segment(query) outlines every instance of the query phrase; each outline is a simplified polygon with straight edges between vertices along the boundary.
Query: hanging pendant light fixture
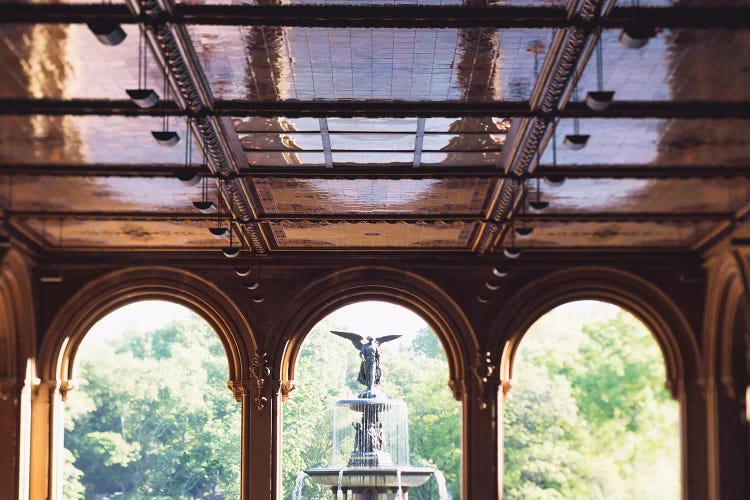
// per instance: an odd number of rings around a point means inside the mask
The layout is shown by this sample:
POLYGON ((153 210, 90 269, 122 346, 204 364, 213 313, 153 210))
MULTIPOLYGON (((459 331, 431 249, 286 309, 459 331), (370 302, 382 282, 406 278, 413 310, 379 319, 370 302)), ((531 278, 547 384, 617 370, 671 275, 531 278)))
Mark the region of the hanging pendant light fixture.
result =
MULTIPOLYGON (((589 139, 589 135, 583 134, 580 133, 579 117, 574 117, 573 122, 574 133, 566 135, 564 138, 563 145, 570 150, 579 150, 585 147, 589 139)), ((578 87, 575 83, 573 100, 578 102, 578 87)))
POLYGON ((138 84, 136 89, 127 89, 126 92, 132 101, 141 108, 150 108, 154 106, 158 103, 159 97, 157 93, 152 89, 148 88, 147 71, 147 58, 148 50, 144 28, 140 26, 140 37, 138 43, 138 84))
POLYGON ((549 206, 549 202, 541 200, 540 180, 538 176, 536 179, 536 199, 529 202, 529 206, 536 212, 540 212, 544 210, 549 206))
POLYGON ((656 31, 653 26, 640 26, 630 25, 624 27, 621 31, 618 38, 619 43, 624 47, 630 49, 639 49, 645 46, 651 38, 655 37, 656 31))
POLYGON ((250 275, 251 271, 252 270, 248 267, 239 267, 234 269, 234 271, 237 276, 242 277, 246 277, 250 275))
MULTIPOLYGON (((521 226, 514 226, 515 234, 521 237, 525 237, 531 235, 533 231, 533 228, 527 225, 525 221, 522 218, 521 226)), ((524 189, 525 194, 523 195, 521 216, 523 217, 526 213, 526 204, 527 200, 528 192, 527 186, 525 184, 524 189)), ((528 181, 524 181, 525 183, 528 181)))
POLYGON ((213 213, 217 211, 217 205, 212 201, 208 200, 208 191, 207 176, 204 176, 203 179, 201 201, 193 201, 193 206, 202 213, 207 214, 213 213))
MULTIPOLYGON (((544 177, 544 182, 549 186, 553 187, 557 187, 562 186, 565 182, 565 176, 557 174, 551 174, 544 177)), ((556 135, 557 120, 553 122, 552 137, 552 145, 553 167, 556 171, 557 165, 556 135)))
MULTIPOLYGON (((213 236, 220 239, 222 238, 226 238, 228 233, 228 229, 222 226, 222 220, 220 211, 218 211, 217 216, 217 226, 209 228, 209 230, 213 236)), ((221 191, 221 186, 219 186, 219 190, 221 191)))
POLYGON ((508 275, 510 271, 506 268, 501 267, 493 266, 492 271, 492 275, 496 277, 501 278, 505 277, 508 275))
MULTIPOLYGON (((162 118, 162 131, 152 131, 151 134, 160 146, 169 147, 176 145, 179 141, 179 136, 177 132, 168 130, 169 128, 169 117, 165 114, 162 118)), ((164 91, 165 101, 168 101, 170 96, 169 91, 168 75, 167 70, 168 64, 166 60, 164 62, 164 91)))
POLYGON ((185 159, 185 168, 179 170, 176 176, 184 185, 191 187, 197 185, 201 180, 201 176, 198 171, 192 168, 192 159, 193 139, 192 126, 191 128, 192 119, 189 117, 186 121, 186 136, 185 159))
POLYGON ((222 249, 223 255, 228 258, 235 258, 239 255, 241 251, 241 247, 234 247, 232 240, 232 228, 231 226, 232 224, 230 219, 229 224, 229 246, 222 249))
POLYGON ((509 246, 508 246, 503 249, 503 253, 507 259, 514 259, 518 258, 521 254, 521 250, 515 247, 514 229, 513 225, 515 225, 511 222, 512 226, 510 230, 510 242, 509 246))
POLYGON ((597 91, 588 91, 585 101, 588 108, 595 111, 601 111, 605 110, 611 105, 615 91, 603 91, 603 36, 600 28, 598 35, 598 39, 596 47, 596 51, 597 91))
POLYGON ((123 42, 127 35, 120 25, 120 24, 113 21, 101 20, 88 22, 87 24, 90 30, 101 44, 108 46, 116 46, 123 42))

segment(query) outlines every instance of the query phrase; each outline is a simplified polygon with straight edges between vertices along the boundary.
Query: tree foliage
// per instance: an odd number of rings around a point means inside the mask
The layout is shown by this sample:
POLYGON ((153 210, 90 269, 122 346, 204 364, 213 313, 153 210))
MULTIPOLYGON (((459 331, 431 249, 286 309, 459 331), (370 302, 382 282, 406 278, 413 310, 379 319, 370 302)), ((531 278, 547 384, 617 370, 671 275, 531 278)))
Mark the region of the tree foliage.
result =
MULTIPOLYGON (((410 464, 438 467, 445 475, 447 486, 454 498, 458 498, 460 482, 460 405, 453 397, 447 385, 448 369, 444 353, 438 339, 430 329, 424 329, 410 343, 403 340, 387 343, 382 346, 383 390, 389 397, 403 399, 409 406, 410 464)), ((295 374, 297 388, 283 408, 283 456, 282 479, 285 498, 289 498, 294 488, 299 471, 309 467, 324 467, 331 465, 333 446, 332 419, 332 406, 337 399, 361 392, 362 388, 356 380, 360 364, 358 354, 348 341, 333 336, 328 332, 336 327, 324 319, 306 338, 296 363, 295 374)), ((411 489, 408 496, 415 499, 437 499, 437 486, 434 478, 423 487, 411 489)), ((304 484, 304 496, 305 500, 330 498, 330 490, 315 486, 309 479, 304 484)))
POLYGON ((178 322, 152 332, 125 336, 117 340, 92 346, 80 353, 81 388, 70 393, 67 406, 65 445, 74 462, 67 466, 64 493, 67 498, 103 498, 118 495, 122 498, 203 498, 218 499, 239 497, 239 406, 226 388, 227 361, 224 352, 213 331, 198 318, 178 322))
POLYGON ((621 311, 611 319, 583 326, 580 332, 568 331, 553 340, 546 335, 529 334, 523 341, 516 365, 515 382, 511 398, 504 410, 505 448, 504 494, 509 499, 555 499, 559 498, 616 499, 675 499, 679 497, 679 467, 678 408, 664 387, 664 363, 658 347, 645 327, 629 314, 621 311))
MULTIPOLYGON (((552 321, 557 336, 528 334, 517 357, 513 395, 504 408, 504 496, 511 500, 585 499, 666 499, 679 497, 677 406, 663 387, 664 369, 659 349, 645 328, 630 315, 621 313, 608 319, 573 329, 552 321)), ((237 498, 239 494, 240 408, 225 387, 227 368, 223 348, 206 324, 196 318, 147 333, 136 334, 81 350, 80 388, 70 393, 67 404, 64 464, 65 498, 237 498)), ((449 493, 459 498, 461 459, 461 410, 447 386, 448 370, 441 344, 427 328, 410 340, 402 339, 383 345, 383 388, 388 396, 405 400, 409 408, 411 464, 436 467, 444 473, 449 493)), ((282 479, 285 498, 289 498, 301 469, 330 466, 333 452, 332 409, 335 400, 361 391, 356 379, 360 360, 350 344, 327 333, 335 326, 324 320, 308 335, 295 365, 297 388, 283 408, 282 479)), ((410 491, 410 499, 438 499, 435 479, 410 491)), ((304 499, 330 498, 330 491, 305 482, 304 499)))

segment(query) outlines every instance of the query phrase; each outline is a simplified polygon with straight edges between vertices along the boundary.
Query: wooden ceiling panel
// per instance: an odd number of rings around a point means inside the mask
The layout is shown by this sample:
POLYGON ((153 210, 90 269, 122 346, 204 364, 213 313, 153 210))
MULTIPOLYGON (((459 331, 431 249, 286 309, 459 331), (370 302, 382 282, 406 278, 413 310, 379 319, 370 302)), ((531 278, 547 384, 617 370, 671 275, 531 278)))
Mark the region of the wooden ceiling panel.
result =
POLYGON ((486 208, 493 183, 490 179, 402 179, 398 180, 378 179, 301 179, 255 178, 252 183, 260 201, 263 212, 267 214, 414 214, 468 214, 478 216, 486 208))
MULTIPOLYGON (((128 99, 125 89, 138 87, 138 54, 139 28, 135 25, 122 25, 127 36, 123 42, 116 46, 105 46, 97 42, 95 37, 85 24, 0 24, 0 63, 9 76, 0 87, 0 98, 81 98, 128 99)), ((161 94, 163 83, 163 73, 154 62, 152 56, 148 53, 148 65, 147 84, 161 94)))
MULTIPOLYGON (((397 6, 459 6, 469 4, 474 7, 511 6, 525 6, 550 7, 550 0, 368 0, 365 5, 380 6, 380 5, 397 6)), ((333 2, 330 0, 285 0, 284 5, 346 5, 359 6, 363 5, 362 0, 336 0, 333 2)), ((231 3, 231 0, 178 0, 178 3, 205 4, 216 4, 220 5, 224 4, 231 3)), ((267 5, 266 0, 242 0, 243 5, 267 5)), ((559 0, 552 5, 557 5, 562 8, 565 4, 564 0, 559 0)))
POLYGON ((110 250, 147 251, 166 250, 189 251, 217 250, 228 245, 226 239, 218 239, 212 236, 208 229, 209 224, 202 220, 139 220, 135 218, 128 220, 106 220, 77 218, 59 219, 26 218, 18 220, 23 230, 43 247, 58 250, 78 251, 95 250, 110 250))
POLYGON ((533 233, 527 237, 515 237, 514 244, 520 248, 574 248, 578 247, 593 248, 628 248, 671 247, 687 249, 713 228, 716 223, 708 222, 690 222, 580 222, 545 222, 533 224, 533 233))
MULTIPOLYGON (((167 214, 175 212, 190 213, 196 212, 191 202, 201 199, 201 185, 190 187, 186 186, 176 179, 170 178, 30 176, 0 176, 0 206, 9 211, 34 212, 159 212, 167 214)), ((211 196, 215 202, 215 194, 211 191, 211 196)))
POLYGON ((476 228, 476 224, 459 222, 447 223, 374 223, 365 222, 351 223, 346 222, 336 223, 326 223, 282 221, 267 224, 278 248, 284 250, 322 249, 361 250, 381 250, 385 249, 410 250, 466 250, 470 239, 476 228))
MULTIPOLYGON (((603 30, 601 64, 603 90, 615 91, 615 100, 628 101, 714 101, 729 100, 742 101, 750 99, 750 74, 743 69, 746 65, 743 54, 747 54, 750 49, 750 33, 742 30, 694 29, 662 30, 638 51, 626 48, 617 41, 621 30, 603 30)), ((580 100, 584 99, 588 91, 598 90, 596 57, 592 57, 581 77, 578 86, 580 100)))
MULTIPOLYGON (((545 213, 686 213, 732 212, 750 201, 750 182, 737 182, 737 179, 693 179, 568 179, 562 186, 552 187, 540 182, 541 199, 550 203, 545 213)), ((531 183, 530 200, 536 199, 536 185, 531 183)))
MULTIPOLYGON (((558 123, 556 131, 557 163, 561 165, 631 164, 684 165, 747 165, 750 161, 750 138, 747 133, 750 128, 750 120, 733 119, 578 119, 579 133, 591 135, 586 146, 580 150, 568 150, 563 145, 565 135, 576 133, 576 119, 563 119, 558 123)), ((546 165, 553 164, 552 141, 549 141, 541 162, 546 165)))
MULTIPOLYGON (((150 132, 162 130, 163 124, 161 117, 89 116, 52 116, 34 115, 26 116, 0 115, 0 164, 80 164, 84 163, 99 164, 115 163, 136 165, 168 164, 179 165, 185 162, 185 150, 186 124, 184 119, 172 118, 169 123, 169 128, 178 132, 181 141, 174 147, 164 147, 157 144, 150 132)), ((201 155, 198 145, 193 146, 193 157, 196 163, 200 161, 201 155)))
POLYGON ((215 97, 219 99, 243 99, 269 101, 295 99, 305 100, 378 99, 420 101, 437 101, 461 99, 476 101, 511 100, 527 100, 530 96, 537 76, 552 39, 553 29, 513 29, 499 30, 488 28, 456 29, 334 28, 251 26, 247 27, 190 25, 188 30, 215 97))

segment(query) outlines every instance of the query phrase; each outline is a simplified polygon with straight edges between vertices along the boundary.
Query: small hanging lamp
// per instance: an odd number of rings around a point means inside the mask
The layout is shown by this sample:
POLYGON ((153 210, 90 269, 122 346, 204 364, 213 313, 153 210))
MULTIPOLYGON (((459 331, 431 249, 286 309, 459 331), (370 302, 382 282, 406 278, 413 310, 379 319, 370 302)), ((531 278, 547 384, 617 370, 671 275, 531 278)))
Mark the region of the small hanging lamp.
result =
POLYGON ((228 258, 235 258, 239 255, 241 251, 241 247, 234 247, 232 240, 232 233, 231 220, 229 223, 229 246, 222 249, 223 255, 228 258))
POLYGON ((186 131, 185 164, 185 168, 179 170, 176 176, 183 184, 189 187, 194 186, 201 182, 201 177, 197 170, 192 168, 192 155, 193 137, 191 125, 192 120, 189 117, 186 121, 186 131))
POLYGON ((615 92, 603 90, 603 38, 601 30, 599 30, 596 48, 596 60, 597 82, 597 91, 588 91, 585 101, 588 108, 595 111, 601 111, 605 110, 611 105, 615 92))
POLYGON ((148 49, 145 35, 144 28, 140 26, 140 37, 138 41, 138 84, 136 89, 127 89, 126 92, 132 101, 141 108, 150 108, 154 106, 158 103, 159 97, 157 93, 152 89, 148 88, 147 73, 147 59, 148 49))
MULTIPOLYGON (((574 133, 566 135, 564 138, 563 145, 567 148, 573 150, 579 150, 585 147, 589 139, 589 135, 581 134, 580 129, 579 118, 573 118, 573 123, 574 133)), ((573 100, 578 102, 578 87, 576 82, 573 93, 573 100)))
POLYGON ((104 45, 111 46, 116 46, 123 42, 127 35, 120 25, 120 24, 113 21, 101 20, 88 22, 87 24, 91 32, 94 34, 98 41, 104 45))
POLYGON ((521 250, 514 246, 514 240, 515 240, 514 236, 515 230, 511 226, 510 233, 510 242, 509 246, 508 246, 503 249, 503 253, 507 259, 514 259, 518 258, 521 254, 521 250))
POLYGON ((237 276, 242 277, 246 277, 250 275, 251 271, 252 270, 248 267, 239 267, 234 269, 234 271, 237 276))
MULTIPOLYGON (((180 138, 177 132, 168 130, 169 128, 169 117, 165 114, 162 118, 162 130, 158 131, 152 131, 151 134, 160 146, 168 147, 172 147, 178 143, 180 138)), ((165 101, 169 101, 169 88, 167 68, 168 63, 165 59, 164 66, 164 89, 165 101)))
POLYGON ((619 43, 624 47, 630 49, 639 49, 645 46, 651 38, 655 37, 656 31, 653 26, 642 26, 630 25, 624 27, 621 31, 618 38, 619 43))
MULTIPOLYGON (((515 234, 521 237, 525 237, 531 235, 533 231, 533 228, 527 225, 525 219, 522 219, 520 226, 514 226, 515 234)), ((522 207, 521 216, 523 217, 526 213, 526 205, 528 193, 528 188, 524 189, 525 193, 523 197, 522 203, 522 207)))
POLYGON ((216 204, 212 201, 208 200, 208 191, 207 176, 203 176, 203 181, 201 193, 201 201, 193 201, 193 206, 202 213, 209 214, 217 211, 216 204))
POLYGON ((536 179, 536 199, 529 202, 529 206, 536 212, 540 212, 544 210, 549 206, 549 202, 541 200, 540 180, 538 176, 536 179))
MULTIPOLYGON (((545 175, 544 180, 545 184, 552 187, 557 187, 562 186, 565 182, 565 176, 557 174, 550 174, 546 176, 545 175)), ((552 149, 553 165, 553 169, 557 169, 557 158, 556 137, 556 133, 557 121, 553 122, 552 139, 552 149)))

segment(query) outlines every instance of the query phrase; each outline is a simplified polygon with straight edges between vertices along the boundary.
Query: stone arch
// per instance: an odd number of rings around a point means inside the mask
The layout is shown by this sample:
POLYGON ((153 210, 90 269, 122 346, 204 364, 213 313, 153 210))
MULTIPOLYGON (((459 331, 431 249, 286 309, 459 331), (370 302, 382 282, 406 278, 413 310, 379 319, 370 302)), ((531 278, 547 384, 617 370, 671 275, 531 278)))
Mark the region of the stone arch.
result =
POLYGON ((35 358, 36 350, 35 319, 31 271, 27 260, 22 253, 15 249, 11 249, 4 257, 0 269, 0 354, 0 378, 15 378, 24 379, 27 361, 35 358))
POLYGON ((562 304, 579 300, 598 300, 614 304, 633 314, 647 326, 661 350, 666 367, 666 385, 674 397, 678 396, 679 385, 687 375, 702 377, 702 365, 700 353, 693 330, 681 311, 663 292, 651 283, 635 275, 615 269, 600 267, 585 267, 556 272, 537 280, 522 288, 506 304, 491 328, 492 340, 489 344, 495 352, 501 352, 500 365, 500 376, 505 393, 509 390, 512 379, 514 359, 521 341, 532 324, 545 313, 562 304))
POLYGON ((75 379, 75 356, 82 340, 94 324, 107 314, 127 304, 142 300, 165 300, 185 306, 203 318, 216 332, 226 352, 229 368, 229 381, 240 381, 249 378, 249 360, 255 350, 255 341, 252 330, 237 305, 213 283, 186 271, 164 267, 149 267, 118 270, 90 282, 72 296, 56 315, 46 333, 40 351, 40 374, 44 380, 52 382, 64 392, 75 379))
POLYGON ((748 324, 748 291, 742 259, 727 252, 715 256, 707 261, 708 279, 704 320, 704 339, 706 388, 709 498, 747 497, 746 471, 748 466, 747 445, 747 429, 740 412, 744 407, 744 389, 748 378, 746 370, 748 342, 746 337, 748 324))
POLYGON ((6 254, 1 255, 0 272, 0 416, 2 434, 10 438, 4 443, 6 451, 0 459, 0 484, 3 484, 8 494, 20 498, 27 498, 29 494, 29 476, 31 453, 31 387, 36 376, 35 360, 36 354, 36 332, 32 274, 30 261, 19 249, 11 248, 6 254))
POLYGON ((286 387, 285 397, 293 387, 296 360, 305 337, 316 323, 338 308, 357 302, 372 300, 388 302, 402 306, 420 315, 436 333, 446 353, 450 376, 449 384, 456 398, 460 400, 464 392, 471 358, 476 351, 478 344, 473 329, 460 307, 437 285, 413 273, 382 267, 358 267, 337 272, 309 285, 288 303, 298 306, 289 314, 289 318, 282 329, 284 341, 280 343, 275 358, 283 392, 286 387))
POLYGON ((746 317, 737 317, 747 311, 747 296, 746 285, 740 265, 737 260, 727 256, 709 264, 709 276, 704 321, 704 330, 705 334, 704 345, 706 378, 713 379, 722 386, 727 395, 733 400, 737 397, 733 373, 734 365, 733 354, 733 347, 735 339, 735 327, 738 321, 747 321, 746 317))

